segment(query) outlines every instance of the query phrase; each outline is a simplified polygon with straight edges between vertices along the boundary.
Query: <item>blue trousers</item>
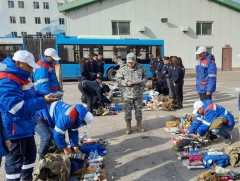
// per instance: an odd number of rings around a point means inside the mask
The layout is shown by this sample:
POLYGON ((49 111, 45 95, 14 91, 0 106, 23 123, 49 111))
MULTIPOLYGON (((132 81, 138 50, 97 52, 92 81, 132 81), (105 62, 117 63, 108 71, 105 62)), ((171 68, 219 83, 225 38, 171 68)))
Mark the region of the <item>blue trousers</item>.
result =
POLYGON ((5 157, 5 165, 6 177, 7 181, 20 181, 20 177, 23 180, 30 180, 32 179, 32 175, 33 169, 35 165, 36 155, 36 146, 34 138, 34 135, 30 137, 15 140, 11 140, 12 144, 10 150, 10 151, 5 157))
POLYGON ((53 131, 45 122, 40 120, 37 124, 35 130, 38 135, 39 135, 40 139, 40 149, 39 147, 38 153, 40 157, 41 158, 42 158, 46 155, 49 148, 52 144, 53 136, 53 131))
POLYGON ((213 134, 221 136, 225 139, 228 139, 230 135, 229 136, 229 132, 234 128, 226 127, 228 126, 224 126, 221 128, 213 129, 211 130, 213 134))

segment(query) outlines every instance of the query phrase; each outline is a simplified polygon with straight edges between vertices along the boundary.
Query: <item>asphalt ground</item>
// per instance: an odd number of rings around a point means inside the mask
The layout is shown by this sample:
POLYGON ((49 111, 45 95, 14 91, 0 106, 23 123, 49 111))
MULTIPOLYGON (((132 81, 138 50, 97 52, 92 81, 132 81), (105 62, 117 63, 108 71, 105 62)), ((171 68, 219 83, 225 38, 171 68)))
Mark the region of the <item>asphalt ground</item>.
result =
MULTIPOLYGON (((108 149, 107 159, 105 163, 105 168, 108 180, 113 181, 191 181, 196 180, 196 176, 207 170, 205 169, 189 170, 183 166, 182 161, 177 159, 176 151, 172 150, 171 138, 175 136, 164 131, 164 127, 169 115, 181 116, 192 112, 192 106, 195 100, 198 100, 198 96, 195 89, 195 79, 194 72, 187 70, 184 85, 184 99, 183 104, 184 108, 173 112, 161 111, 143 111, 143 124, 146 132, 137 134, 135 125, 136 123, 135 119, 132 120, 133 129, 133 133, 129 135, 125 135, 125 128, 124 113, 122 110, 118 115, 108 116, 104 116, 94 117, 94 121, 89 128, 80 128, 79 131, 81 135, 85 130, 89 137, 106 139, 109 142, 108 149)), ((239 133, 238 108, 238 93, 235 88, 240 87, 240 71, 231 71, 227 72, 219 71, 217 78, 217 91, 213 96, 214 102, 225 107, 234 114, 236 121, 236 125, 231 133, 233 136, 233 146, 240 146, 239 142, 240 138, 239 133)), ((64 82, 64 96, 63 101, 73 104, 81 103, 80 99, 81 95, 77 87, 78 82, 64 82)), ((224 148, 223 138, 218 141, 213 143, 208 147, 217 148, 224 148)), ((4 158, 3 160, 0 172, 0 180, 4 180, 4 158)), ((229 168, 236 171, 240 171, 239 169, 228 167, 229 168)), ((36 136, 37 147, 39 139, 38 136, 36 136)), ((116 84, 113 82, 107 82, 105 83, 116 84)), ((38 167, 38 163, 36 160, 36 168, 38 167)), ((205 147, 199 149, 205 149, 205 147)))

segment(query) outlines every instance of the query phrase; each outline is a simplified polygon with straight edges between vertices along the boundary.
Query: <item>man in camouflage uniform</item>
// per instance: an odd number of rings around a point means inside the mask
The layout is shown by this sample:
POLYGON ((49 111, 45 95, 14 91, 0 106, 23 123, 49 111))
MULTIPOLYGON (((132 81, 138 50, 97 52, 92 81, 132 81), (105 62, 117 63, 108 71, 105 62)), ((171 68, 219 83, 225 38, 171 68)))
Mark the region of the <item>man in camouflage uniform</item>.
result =
POLYGON ((145 70, 144 69, 141 65, 137 63, 136 59, 136 55, 133 53, 129 53, 126 58, 126 66, 121 67, 118 71, 117 76, 117 81, 122 88, 123 92, 123 95, 125 103, 125 119, 127 127, 126 131, 126 135, 131 133, 131 126, 132 114, 131 112, 134 105, 135 113, 135 118, 137 122, 137 131, 140 132, 144 132, 144 130, 142 127, 142 117, 143 95, 145 83, 147 82, 148 78, 148 77, 145 70))

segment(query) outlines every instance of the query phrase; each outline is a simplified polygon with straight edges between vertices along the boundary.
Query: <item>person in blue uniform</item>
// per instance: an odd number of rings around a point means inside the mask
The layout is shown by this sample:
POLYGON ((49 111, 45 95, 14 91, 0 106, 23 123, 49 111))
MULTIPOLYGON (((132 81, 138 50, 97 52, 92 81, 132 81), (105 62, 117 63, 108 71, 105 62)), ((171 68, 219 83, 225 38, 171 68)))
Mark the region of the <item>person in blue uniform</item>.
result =
POLYGON ((29 52, 25 50, 21 50, 19 51, 15 52, 13 58, 8 57, 2 61, 7 66, 6 69, 0 72, 0 109, 3 126, 11 143, 8 155, 6 155, 5 164, 6 177, 7 181, 20 181, 20 179, 25 180, 32 180, 32 174, 35 163, 36 155, 36 146, 34 138, 35 130, 35 126, 37 121, 35 118, 35 112, 44 108, 49 104, 59 99, 53 97, 51 93, 44 96, 37 95, 33 84, 30 80, 30 75, 34 67, 35 69, 40 67, 35 63, 33 55, 29 52))
POLYGON ((232 140, 232 136, 229 132, 234 128, 235 124, 234 116, 225 108, 221 106, 216 104, 211 100, 207 99, 209 100, 200 101, 200 100, 195 102, 193 106, 194 108, 193 114, 197 114, 197 118, 188 129, 189 133, 194 133, 198 135, 198 137, 200 137, 204 136, 207 132, 211 131, 210 134, 222 136, 224 139, 225 145, 227 145, 231 144, 232 140))
POLYGON ((200 46, 196 52, 199 58, 199 62, 197 66, 196 67, 196 81, 197 93, 199 94, 200 100, 212 99, 212 95, 216 90, 216 85, 217 69, 215 61, 215 57, 210 53, 208 53, 206 47, 202 46, 200 46))
POLYGON ((61 101, 57 101, 47 106, 47 109, 39 111, 35 114, 38 119, 38 124, 39 126, 35 128, 38 129, 38 134, 40 137, 40 147, 38 152, 41 159, 46 155, 48 150, 51 145, 53 139, 58 148, 62 148, 66 155, 70 155, 72 152, 70 147, 73 147, 75 153, 79 153, 79 145, 78 128, 90 123, 93 121, 93 117, 91 113, 81 104, 71 105, 67 103, 61 101), (66 130, 68 131, 70 146, 68 144, 65 139, 66 130))
POLYGON ((106 85, 102 85, 102 79, 98 77, 97 78, 95 81, 91 81, 87 80, 82 81, 78 84, 78 88, 81 93, 87 98, 87 107, 90 112, 93 113, 93 106, 97 103, 99 103, 99 107, 105 108, 104 96, 103 96, 104 94, 109 92, 110 90, 108 86, 106 85))
MULTIPOLYGON (((2 157, 6 155, 8 153, 11 146, 11 143, 7 134, 6 130, 3 126, 1 115, 0 113, 0 164, 1 166, 2 157)), ((0 72, 6 69, 7 65, 6 67, 6 64, 4 64, 0 63, 0 72)), ((0 55, 1 57, 1 52, 0 55)))
POLYGON ((90 57, 87 53, 80 62, 80 69, 79 82, 85 80, 95 80, 97 77, 97 73, 91 72, 90 66, 89 61, 90 63, 90 57))
POLYGON ((60 58, 57 53, 55 49, 51 48, 47 48, 44 52, 44 57, 43 57, 36 63, 41 67, 39 68, 34 70, 33 73, 33 77, 36 91, 40 94, 43 95, 56 92, 61 90, 60 87, 56 74, 54 67, 54 62, 60 60, 60 58))

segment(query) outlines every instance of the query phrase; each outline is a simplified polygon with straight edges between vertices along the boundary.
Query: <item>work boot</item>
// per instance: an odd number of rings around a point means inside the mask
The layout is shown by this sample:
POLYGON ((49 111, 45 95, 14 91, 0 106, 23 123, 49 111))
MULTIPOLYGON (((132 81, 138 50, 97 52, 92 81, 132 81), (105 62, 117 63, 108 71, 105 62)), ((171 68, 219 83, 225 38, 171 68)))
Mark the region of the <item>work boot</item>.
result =
POLYGON ((183 102, 184 101, 180 100, 179 108, 182 109, 183 107, 183 102))
POLYGON ((137 131, 142 133, 142 132, 146 131, 142 128, 142 121, 137 121, 137 126, 136 124, 137 128, 137 131))
POLYGON ((131 134, 131 121, 126 121, 126 126, 127 126, 126 130, 126 134, 131 134))

